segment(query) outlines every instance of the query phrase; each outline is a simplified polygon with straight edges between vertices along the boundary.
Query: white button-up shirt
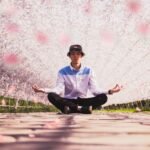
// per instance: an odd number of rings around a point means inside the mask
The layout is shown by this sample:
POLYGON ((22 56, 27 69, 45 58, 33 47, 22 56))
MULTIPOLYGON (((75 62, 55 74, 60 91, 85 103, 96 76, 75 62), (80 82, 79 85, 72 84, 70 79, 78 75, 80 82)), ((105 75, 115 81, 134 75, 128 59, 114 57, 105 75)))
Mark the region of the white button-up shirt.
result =
POLYGON ((108 91, 104 91, 100 89, 97 85, 97 83, 95 80, 95 76, 91 68, 87 67, 80 66, 82 67, 78 70, 74 69, 71 65, 63 68, 58 72, 58 75, 56 84, 55 88, 50 89, 48 88, 42 88, 41 91, 42 89, 45 93, 49 93, 52 92, 56 93, 60 95, 63 93, 65 98, 74 99, 78 98, 78 97, 82 98, 86 98, 88 90, 90 90, 93 95, 95 96, 102 93, 108 94, 108 91))

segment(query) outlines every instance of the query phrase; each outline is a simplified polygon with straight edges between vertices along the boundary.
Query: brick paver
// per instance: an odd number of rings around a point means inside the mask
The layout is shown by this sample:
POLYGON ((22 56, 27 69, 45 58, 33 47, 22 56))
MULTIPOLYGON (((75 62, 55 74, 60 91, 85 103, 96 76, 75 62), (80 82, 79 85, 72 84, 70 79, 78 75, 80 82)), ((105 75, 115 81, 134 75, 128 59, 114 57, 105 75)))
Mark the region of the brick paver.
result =
POLYGON ((58 115, 55 113, 29 113, 27 114, 21 113, 19 114, 0 114, 0 150, 23 150, 28 149, 37 150, 54 149, 58 150, 60 149, 69 150, 71 149, 76 150, 80 149, 105 150, 150 150, 150 114, 142 113, 95 113, 91 115, 78 114, 64 115, 58 115))

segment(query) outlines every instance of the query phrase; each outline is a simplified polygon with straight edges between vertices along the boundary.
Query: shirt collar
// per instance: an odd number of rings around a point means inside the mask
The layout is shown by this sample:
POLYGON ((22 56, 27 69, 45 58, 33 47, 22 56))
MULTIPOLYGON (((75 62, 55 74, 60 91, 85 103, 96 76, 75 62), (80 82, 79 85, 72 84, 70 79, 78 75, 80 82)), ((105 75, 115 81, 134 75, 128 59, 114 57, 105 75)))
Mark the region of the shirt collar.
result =
POLYGON ((83 69, 84 67, 81 63, 81 66, 79 70, 77 70, 71 66, 71 63, 70 65, 70 69, 73 71, 79 71, 83 69))

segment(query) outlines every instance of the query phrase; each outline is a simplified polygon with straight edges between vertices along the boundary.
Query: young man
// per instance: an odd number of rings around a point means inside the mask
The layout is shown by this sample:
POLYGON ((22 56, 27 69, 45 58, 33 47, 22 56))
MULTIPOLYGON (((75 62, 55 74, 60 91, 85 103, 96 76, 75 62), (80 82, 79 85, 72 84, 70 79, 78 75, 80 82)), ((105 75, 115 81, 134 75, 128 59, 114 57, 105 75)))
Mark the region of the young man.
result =
POLYGON ((56 87, 52 89, 43 88, 39 88, 37 85, 33 85, 32 87, 35 92, 39 92, 48 93, 48 97, 49 101, 63 113, 67 114, 70 113, 83 113, 88 114, 92 113, 92 109, 94 109, 106 103, 107 99, 107 94, 112 94, 120 91, 121 87, 117 84, 114 88, 107 90, 109 91, 103 91, 98 88, 92 69, 88 67, 86 67, 81 64, 81 60, 84 55, 85 55, 80 45, 71 45, 69 51, 67 55, 71 60, 71 64, 70 65, 63 68, 58 72, 58 76, 57 80, 56 87), (95 97, 87 98, 86 96, 89 89, 94 96, 95 97), (64 93, 64 97, 59 96, 63 93, 64 93))

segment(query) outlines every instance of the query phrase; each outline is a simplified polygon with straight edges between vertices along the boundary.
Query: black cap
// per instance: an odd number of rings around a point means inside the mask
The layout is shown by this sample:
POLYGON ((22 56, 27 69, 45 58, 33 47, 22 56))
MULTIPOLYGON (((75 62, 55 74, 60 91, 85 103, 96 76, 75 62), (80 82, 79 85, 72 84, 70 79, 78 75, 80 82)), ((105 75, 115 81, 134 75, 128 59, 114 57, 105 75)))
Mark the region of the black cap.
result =
POLYGON ((69 49, 69 53, 68 51, 67 56, 70 56, 70 53, 73 51, 77 51, 81 53, 83 57, 85 54, 82 50, 82 46, 77 44, 75 45, 71 45, 69 49))

